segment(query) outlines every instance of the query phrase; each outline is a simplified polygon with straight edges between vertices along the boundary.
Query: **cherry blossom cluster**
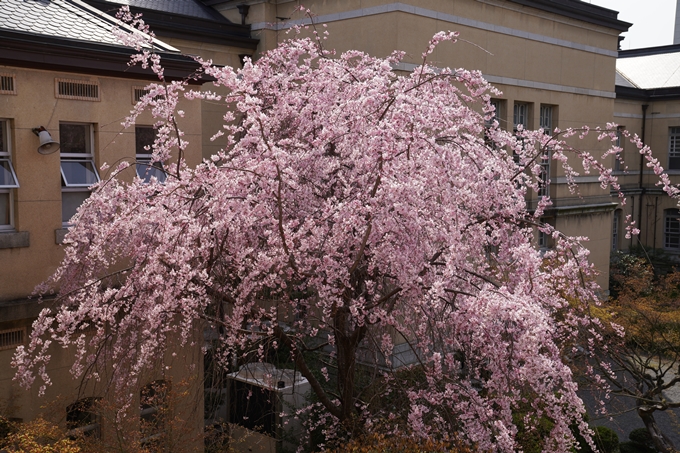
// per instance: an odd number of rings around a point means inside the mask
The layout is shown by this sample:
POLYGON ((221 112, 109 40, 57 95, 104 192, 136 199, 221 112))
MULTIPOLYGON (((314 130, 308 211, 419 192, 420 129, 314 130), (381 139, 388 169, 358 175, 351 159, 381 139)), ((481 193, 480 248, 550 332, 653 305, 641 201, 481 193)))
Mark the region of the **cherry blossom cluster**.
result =
MULTIPOLYGON (((65 260, 40 292, 57 292, 58 307, 44 309, 33 328, 30 343, 16 353, 17 379, 24 385, 51 383, 46 372, 52 346, 74 347, 77 352, 72 370, 75 377, 98 379, 105 368, 109 380, 124 390, 168 351, 197 344, 205 326, 220 334, 216 351, 225 366, 253 351, 264 360, 265 347, 287 346, 296 369, 310 382, 318 402, 298 415, 317 410, 328 436, 379 426, 399 431, 408 425, 411 436, 447 439, 454 433, 481 451, 516 451, 518 428, 512 414, 522 408, 528 430, 546 416, 554 425, 543 451, 568 452, 575 442, 570 426, 577 425, 587 437, 583 405, 566 359, 582 326, 592 326, 582 307, 596 300, 595 272, 579 239, 567 237, 540 221, 551 200, 543 196, 535 210, 527 209, 527 195, 540 189, 542 158, 558 162, 574 192, 579 171, 599 173, 602 186, 619 190, 616 179, 602 161, 618 151, 614 148, 598 158, 575 147, 577 135, 586 136, 589 130, 507 132, 494 120, 490 97, 500 95, 477 71, 430 67, 425 60, 439 44, 456 39, 457 33, 437 33, 423 56, 423 65, 407 75, 397 76, 392 69, 404 56, 400 52, 382 60, 354 50, 336 56, 322 48, 318 39, 291 39, 239 70, 201 61, 202 71, 229 92, 224 96, 190 90, 187 84, 164 82, 159 58, 142 45, 134 62, 149 65, 161 78, 135 108, 127 124, 146 108, 158 119, 160 137, 153 146, 154 159, 179 158, 165 183, 123 182, 115 176, 101 183, 77 213, 65 241, 65 260), (196 168, 187 168, 182 159, 183 142, 177 103, 181 96, 224 102, 227 147, 196 168), (409 400, 404 413, 367 399, 353 379, 359 369, 375 369, 384 396, 401 389, 409 400), (424 378, 405 390, 398 369, 421 366, 424 378), (535 227, 552 236, 555 247, 541 255, 533 244, 535 227), (313 351, 326 359, 319 379, 304 357, 313 351), (406 365, 396 350, 410 352, 406 365)), ((633 138, 669 193, 678 194, 646 147, 633 138)), ((613 141, 616 127, 596 132, 613 141)))

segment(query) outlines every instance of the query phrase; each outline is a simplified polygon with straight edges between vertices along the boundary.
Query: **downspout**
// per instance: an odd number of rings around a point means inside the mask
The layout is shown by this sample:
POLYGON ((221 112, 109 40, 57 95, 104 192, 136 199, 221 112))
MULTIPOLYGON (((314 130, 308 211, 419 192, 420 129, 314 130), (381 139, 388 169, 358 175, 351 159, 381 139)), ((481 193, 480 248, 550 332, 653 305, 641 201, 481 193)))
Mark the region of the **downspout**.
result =
POLYGON ((654 254, 656 254, 657 245, 656 244, 657 231, 658 213, 658 202, 659 198, 658 195, 655 199, 654 221, 653 245, 654 249, 654 254))
MULTIPOLYGON (((642 154, 640 155, 639 176, 639 180, 638 185, 640 192, 638 203, 638 220, 637 224, 639 230, 642 225, 642 219, 643 197, 645 190, 643 186, 643 172, 645 156, 642 154)), ((642 117, 641 140, 644 145, 645 140, 646 120, 648 104, 642 104, 642 117)), ((640 243, 640 237, 638 234, 638 240, 640 243)))

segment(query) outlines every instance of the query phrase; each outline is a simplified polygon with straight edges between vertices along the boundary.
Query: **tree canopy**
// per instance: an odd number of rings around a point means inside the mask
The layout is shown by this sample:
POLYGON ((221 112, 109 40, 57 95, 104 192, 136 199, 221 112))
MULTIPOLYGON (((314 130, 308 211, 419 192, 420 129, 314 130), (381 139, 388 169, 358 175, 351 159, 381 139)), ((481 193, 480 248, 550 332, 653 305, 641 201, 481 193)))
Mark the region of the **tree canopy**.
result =
MULTIPOLYGON (((220 339, 214 357, 226 366, 252 349, 260 360, 266 360, 263 343, 288 351, 291 363, 311 384, 316 400, 312 408, 327 437, 364 432, 379 424, 388 431, 408 429, 409 435, 446 441, 455 438, 484 451, 515 451, 518 428, 512 414, 521 406, 523 430, 549 419, 552 425, 543 451, 569 451, 573 442, 570 424, 588 430, 583 420, 584 407, 565 359, 577 331, 590 322, 581 309, 597 297, 587 250, 539 220, 551 199, 543 197, 534 211, 527 210, 526 195, 542 185, 541 164, 546 158, 560 164, 572 187, 577 168, 598 172, 604 188, 617 182, 599 160, 562 140, 588 131, 504 131, 494 119, 490 97, 500 94, 477 71, 431 67, 426 60, 440 41, 456 41, 456 32, 436 34, 423 55, 423 65, 406 75, 394 72, 404 53, 380 59, 355 50, 336 55, 320 46, 322 39, 294 38, 240 69, 202 64, 203 71, 230 92, 225 96, 192 90, 180 82, 153 84, 134 113, 150 106, 158 118, 154 158, 161 162, 180 155, 164 183, 124 182, 125 162, 97 187, 72 220, 63 263, 42 291, 57 290, 58 307, 43 310, 32 331, 30 345, 17 351, 18 380, 29 386, 38 378, 49 384, 45 370, 50 342, 77 347, 73 375, 95 379, 105 361, 119 363, 110 379, 119 386, 130 385, 173 344, 196 342, 196 332, 208 325, 220 339), (175 108, 180 96, 225 102, 227 146, 210 161, 189 169, 182 160, 181 115, 175 108), (537 229, 552 237, 554 247, 542 255, 532 243, 537 229), (412 382, 401 380, 396 368, 419 366, 422 378, 412 382), (368 370, 381 385, 369 389, 356 379, 368 370), (308 357, 320 353, 327 365, 315 370, 308 357), (382 403, 395 394, 405 397, 398 409, 382 403), (84 327, 94 327, 94 338, 85 339, 84 327)), ((147 51, 135 59, 162 71, 154 55, 147 51)), ((614 140, 614 129, 597 132, 603 140, 614 140)), ((656 171, 660 168, 638 141, 656 171)))

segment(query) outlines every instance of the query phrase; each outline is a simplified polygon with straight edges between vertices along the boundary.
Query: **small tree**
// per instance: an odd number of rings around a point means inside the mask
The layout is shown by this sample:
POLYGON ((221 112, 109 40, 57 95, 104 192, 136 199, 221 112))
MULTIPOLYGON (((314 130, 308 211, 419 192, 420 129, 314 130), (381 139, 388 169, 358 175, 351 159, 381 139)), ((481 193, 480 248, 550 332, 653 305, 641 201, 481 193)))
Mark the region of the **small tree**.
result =
POLYGON ((599 366, 602 376, 608 380, 615 395, 631 398, 635 401, 636 410, 647 430, 651 440, 658 451, 668 453, 676 451, 672 441, 662 432, 655 419, 654 413, 680 407, 680 401, 668 401, 663 393, 680 384, 680 273, 676 272, 656 277, 653 268, 644 259, 630 255, 625 257, 612 267, 612 278, 618 290, 617 297, 597 311, 610 327, 611 344, 600 357, 599 366), (622 339, 621 327, 626 331, 622 339))
MULTIPOLYGON (((78 441, 67 438, 65 432, 57 426, 41 418, 30 422, 16 424, 6 437, 0 439, 0 448, 9 453, 84 453, 78 441)), ((1 417, 1 421, 6 422, 1 417)))
MULTIPOLYGON (((547 417, 552 425, 541 446, 546 451, 568 451, 574 441, 569 425, 578 424, 585 434, 584 409, 568 366, 563 361, 563 349, 586 319, 581 309, 595 298, 594 272, 576 238, 565 237, 539 221, 550 200, 544 196, 533 213, 528 211, 525 196, 542 185, 541 166, 548 147, 573 187, 577 172, 568 164, 569 155, 601 174, 602 183, 619 187, 600 161, 562 141, 578 131, 503 131, 493 117, 490 95, 499 93, 476 71, 429 67, 425 61, 441 41, 455 41, 457 33, 437 33, 423 56, 423 65, 404 77, 392 72, 404 53, 380 59, 353 50, 337 56, 321 47, 321 39, 293 39, 239 70, 202 63, 203 70, 230 93, 225 97, 227 148, 193 170, 182 161, 183 143, 175 103, 188 86, 177 83, 153 84, 134 113, 149 105, 158 116, 154 160, 167 160, 173 152, 180 158, 169 168, 166 184, 124 183, 115 176, 126 167, 121 164, 81 207, 65 240, 67 257, 42 291, 58 290, 59 308, 44 310, 34 325, 30 345, 15 354, 19 381, 30 386, 37 376, 49 383, 44 371, 49 343, 76 344, 75 376, 97 377, 97 366, 112 359, 119 364, 110 378, 120 386, 133 384, 142 369, 154 363, 172 343, 192 343, 197 326, 209 325, 221 340, 213 358, 226 365, 254 350, 256 359, 265 360, 264 343, 289 351, 289 361, 310 383, 318 403, 311 407, 326 436, 362 434, 381 421, 393 421, 392 429, 407 425, 411 436, 445 440, 455 436, 483 451, 515 451, 518 428, 512 414, 521 405, 524 431, 547 417), (424 379, 409 387, 391 371, 402 366, 394 344, 408 347, 409 366, 419 366, 424 379), (531 245, 535 227, 552 236, 556 247, 543 256, 531 245), (399 390, 406 400, 403 412, 375 402, 399 390), (368 371, 384 383, 379 392, 357 382, 358 373, 368 371), (86 324, 97 329, 93 341, 101 355, 87 348, 78 329, 86 324), (324 367, 312 370, 307 359, 313 351, 324 353, 324 367)), ((134 58, 162 73, 157 57, 147 51, 134 58)), ((185 97, 221 99, 211 93, 187 91, 185 97)), ((598 131, 601 139, 614 140, 613 131, 598 131)))

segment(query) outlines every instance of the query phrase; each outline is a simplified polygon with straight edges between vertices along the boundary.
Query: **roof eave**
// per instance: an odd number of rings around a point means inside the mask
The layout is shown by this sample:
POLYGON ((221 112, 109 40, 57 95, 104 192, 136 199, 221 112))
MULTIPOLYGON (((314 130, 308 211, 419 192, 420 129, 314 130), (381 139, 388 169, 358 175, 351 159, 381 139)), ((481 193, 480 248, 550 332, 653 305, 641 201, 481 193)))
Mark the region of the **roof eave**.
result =
POLYGON ((625 99, 646 101, 665 100, 675 100, 680 99, 680 87, 653 88, 647 89, 627 87, 618 85, 615 87, 616 97, 618 98, 625 99))
POLYGON ((622 32, 627 31, 633 24, 619 20, 617 11, 601 7, 580 1, 572 0, 509 0, 511 2, 553 13, 613 29, 622 32))
MULTIPOLYGON (((121 46, 115 46, 28 33, 16 32, 0 28, 0 65, 89 74, 149 80, 158 80, 157 76, 149 69, 143 69, 140 65, 127 66, 134 49, 121 46)), ((173 53, 160 52, 165 76, 167 80, 180 80, 188 78, 200 68, 199 64, 189 57, 173 53)), ((200 84, 205 81, 194 81, 190 83, 200 84)))
MULTIPOLYGON (((142 18, 156 35, 224 45, 253 50, 257 48, 259 40, 251 37, 251 30, 250 25, 235 24, 225 19, 215 21, 179 15, 148 9, 130 6, 131 12, 142 14, 142 18)), ((97 8, 106 13, 114 16, 118 9, 114 4, 101 0, 84 0, 90 5, 97 8)))

